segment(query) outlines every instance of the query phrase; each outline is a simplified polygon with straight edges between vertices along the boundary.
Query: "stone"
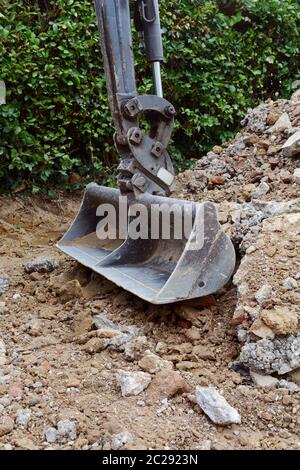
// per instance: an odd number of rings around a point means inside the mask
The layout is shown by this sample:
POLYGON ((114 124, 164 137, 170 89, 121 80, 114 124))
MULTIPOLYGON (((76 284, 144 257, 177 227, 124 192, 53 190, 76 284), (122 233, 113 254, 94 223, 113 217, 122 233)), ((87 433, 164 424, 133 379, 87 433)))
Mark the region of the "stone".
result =
POLYGON ((59 266, 58 262, 54 259, 49 258, 45 257, 38 257, 37 259, 31 260, 27 262, 23 265, 25 272, 29 274, 33 272, 43 273, 47 273, 51 272, 59 266))
POLYGON ((287 129, 293 128, 291 122, 287 113, 286 112, 282 114, 273 126, 272 126, 268 129, 268 133, 272 134, 279 133, 287 129))
POLYGON ((278 110, 272 109, 271 109, 268 115, 267 120, 267 124, 271 126, 275 124, 278 120, 280 116, 280 112, 278 110))
POLYGON ((157 373, 153 379, 147 393, 149 397, 152 401, 159 401, 166 398, 169 398, 177 394, 181 394, 186 392, 190 389, 187 383, 178 371, 168 370, 164 369, 157 373))
POLYGON ((270 375, 263 375, 253 371, 250 371, 250 375, 254 384, 262 388, 275 388, 278 383, 278 379, 275 378, 270 375))
POLYGON ((292 230, 292 225, 294 222, 295 213, 299 212, 300 208, 300 202, 298 198, 293 200, 279 202, 275 201, 266 202, 264 201, 252 201, 253 206, 256 211, 261 211, 263 218, 269 219, 274 217, 274 219, 270 221, 264 221, 263 225, 268 224, 277 224, 277 225, 281 224, 288 227, 288 231, 291 227, 292 230), (275 219, 275 217, 280 215, 284 216, 283 217, 275 219))
POLYGON ((20 293, 15 293, 14 295, 13 293, 12 300, 16 303, 20 300, 21 300, 22 297, 20 293))
POLYGON ((2 366, 6 364, 6 347, 4 342, 1 338, 0 341, 0 366, 2 366))
POLYGON ((209 440, 204 440, 194 446, 192 450, 207 451, 211 450, 212 446, 212 442, 209 440))
POLYGON ((223 148, 221 146, 215 145, 212 149, 212 150, 214 153, 219 155, 220 154, 223 152, 223 148))
POLYGON ((85 333, 89 332, 92 328, 93 324, 93 319, 91 315, 90 311, 83 310, 79 312, 78 312, 75 318, 74 317, 73 327, 75 335, 78 336, 85 333))
POLYGON ((296 168, 293 173, 293 182, 297 184, 298 185, 300 185, 300 168, 296 168))
POLYGON ((9 288, 10 286, 10 279, 8 275, 4 274, 0 274, 0 295, 4 294, 9 288))
POLYGON ((270 191, 270 187, 266 182, 262 181, 257 188, 256 191, 253 192, 251 197, 253 198, 251 199, 259 199, 264 196, 270 191))
POLYGON ((195 327, 196 326, 192 326, 192 327, 185 330, 184 333, 187 339, 191 341, 201 340, 201 334, 200 329, 195 327))
POLYGON ((1 437, 8 434, 12 431, 14 427, 14 423, 13 419, 8 416, 1 416, 0 414, 0 437, 1 437))
POLYGON ((297 368, 288 375, 288 378, 293 382, 300 386, 300 368, 297 368))
POLYGON ((145 372, 132 372, 123 370, 119 370, 116 375, 117 382, 121 389, 121 393, 123 397, 134 395, 135 396, 139 394, 148 387, 151 381, 151 375, 145 372))
POLYGON ((44 434, 46 441, 50 444, 52 444, 56 442, 58 438, 58 432, 56 428, 52 427, 47 427, 49 428, 45 429, 44 434))
POLYGON ((32 450, 30 451, 38 450, 39 448, 32 440, 26 437, 22 437, 24 438, 17 438, 15 441, 15 445, 19 448, 25 450, 32 450))
POLYGON ((210 178, 209 183, 212 185, 223 185, 225 182, 225 177, 222 175, 217 175, 210 178))
POLYGON ((128 361, 134 361, 134 360, 139 358, 146 348, 148 343, 147 342, 147 338, 144 336, 136 336, 138 337, 132 339, 128 341, 124 344, 124 350, 125 356, 128 361))
POLYGON ((287 277, 282 283, 283 287, 287 290, 292 290, 297 289, 298 285, 297 281, 293 278, 291 277, 287 277))
POLYGON ((250 147, 258 143, 260 140, 259 136, 255 134, 246 134, 244 138, 243 139, 243 143, 247 146, 245 147, 250 147))
POLYGON ((133 443, 134 439, 133 435, 130 433, 126 431, 119 433, 112 436, 111 443, 111 449, 114 450, 118 450, 122 449, 125 445, 129 444, 129 445, 133 443))
POLYGON ((176 344, 172 345, 171 348, 172 350, 177 352, 181 355, 187 355, 191 353, 193 349, 193 345, 191 343, 187 342, 186 343, 176 344))
POLYGON ((0 398, 0 405, 4 407, 4 408, 8 407, 11 403, 11 399, 9 397, 3 396, 1 397, 0 398))
POLYGON ((109 319, 107 317, 103 312, 102 314, 98 314, 93 316, 93 321, 97 330, 102 329, 109 329, 118 331, 122 331, 122 325, 117 324, 112 321, 109 319))
POLYGON ((181 361, 176 363, 176 368, 179 370, 187 371, 188 370, 195 369, 199 368, 199 366, 198 362, 194 361, 181 361))
POLYGON ((255 193, 257 186, 255 184, 251 183, 250 183, 243 186, 243 194, 245 198, 247 201, 251 200, 253 192, 254 193, 255 193))
POLYGON ((276 306, 272 309, 262 311, 261 318, 267 326, 268 326, 273 330, 275 334, 284 335, 297 332, 298 327, 298 316, 296 312, 287 306, 276 306))
POLYGON ((83 296, 83 291, 81 285, 77 279, 74 279, 69 281, 59 289, 58 294, 62 303, 66 303, 75 299, 82 298, 83 296))
POLYGON ((300 89, 298 89, 292 94, 291 99, 291 101, 297 102, 300 101, 300 89))
MULTIPOLYGON (((93 317, 94 323, 98 331, 106 332, 111 331, 111 333, 108 337, 103 343, 104 347, 103 349, 107 348, 112 349, 123 352, 126 348, 126 344, 134 340, 138 335, 138 328, 133 325, 129 325, 117 324, 108 319, 105 314, 99 314, 93 317), (113 329, 117 333, 113 334, 113 329)), ((131 348, 128 346, 129 350, 131 348)))
POLYGON ((241 349, 239 360, 243 365, 255 370, 261 371, 267 374, 271 374, 275 372, 281 375, 292 371, 300 367, 300 333, 293 335, 289 335, 285 337, 276 337, 272 340, 268 339, 262 339, 256 342, 246 343, 241 349))
POLYGON ((223 425, 223 426, 233 424, 241 424, 241 417, 237 410, 231 406, 219 392, 215 388, 211 387, 203 387, 197 386, 195 395, 197 403, 207 416, 216 424, 223 425))
POLYGON ((209 348, 205 346, 200 344, 193 347, 192 353, 197 359, 210 360, 215 360, 215 356, 213 352, 208 349, 209 348))
POLYGON ((66 382, 66 387, 71 388, 75 388, 80 387, 81 383, 81 381, 75 376, 70 374, 66 382))
POLYGON ((99 338, 95 337, 97 338, 92 338, 84 345, 82 349, 86 352, 90 354, 94 354, 101 351, 105 349, 105 344, 102 338, 99 338))
POLYGON ((7 311, 6 307, 6 303, 2 301, 0 301, 0 315, 5 314, 7 311))
POLYGON ((256 319, 251 326, 249 330, 249 332, 254 334, 255 335, 260 338, 267 338, 272 339, 276 336, 272 329, 267 326, 261 319, 256 319))
POLYGON ((299 393, 300 391, 300 387, 295 383, 282 379, 280 381, 279 379, 278 386, 279 388, 283 388, 287 389, 290 393, 299 393))
POLYGON ((272 287, 268 285, 263 285, 255 294, 255 298, 258 303, 261 304, 267 300, 269 300, 272 294, 272 287))
POLYGON ((300 154, 300 131, 297 131, 291 136, 289 138, 282 147, 282 152, 284 156, 288 157, 292 157, 300 154))
POLYGON ((17 383, 12 383, 9 388, 8 393, 9 397, 12 399, 19 400, 22 398, 23 394, 23 390, 21 385, 17 383))
POLYGON ((77 436, 76 423, 73 421, 69 420, 65 419, 67 420, 62 420, 57 423, 57 427, 58 435, 61 441, 62 440, 68 441, 71 440, 75 440, 77 436))
POLYGON ((141 359, 138 363, 138 364, 143 370, 152 374, 154 374, 159 371, 163 369, 171 369, 173 368, 173 364, 171 361, 165 360, 161 358, 157 355, 153 353, 149 350, 146 350, 143 357, 141 359))
POLYGON ((279 174, 280 178, 283 182, 288 184, 289 183, 292 181, 292 176, 290 172, 289 171, 282 169, 284 170, 280 170, 279 174))
POLYGON ((260 134, 266 130, 267 126, 267 120, 269 113, 272 109, 272 105, 268 103, 263 103, 253 109, 248 109, 245 117, 241 122, 241 126, 246 126, 251 131, 257 134, 260 134))
POLYGON ((191 307, 187 305, 179 305, 175 307, 175 313, 177 314, 183 319, 189 322, 193 325, 197 327, 198 326, 202 326, 203 317, 207 315, 211 316, 211 311, 208 309, 201 310, 197 308, 191 307))
POLYGON ((28 408, 24 409, 18 409, 16 413, 16 424, 24 428, 27 428, 31 417, 31 410, 28 408))
POLYGON ((240 343, 245 343, 248 339, 248 331, 246 329, 239 327, 237 330, 237 338, 240 343))

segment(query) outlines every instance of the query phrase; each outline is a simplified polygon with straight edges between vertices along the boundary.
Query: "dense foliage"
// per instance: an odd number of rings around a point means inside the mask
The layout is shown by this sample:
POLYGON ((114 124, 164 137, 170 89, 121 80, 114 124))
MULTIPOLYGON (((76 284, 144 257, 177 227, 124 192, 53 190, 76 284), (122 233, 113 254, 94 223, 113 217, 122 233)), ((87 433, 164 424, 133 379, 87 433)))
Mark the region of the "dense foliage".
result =
MULTIPOLYGON (((7 105, 0 105, 0 190, 17 188, 24 179, 33 190, 65 182, 72 171, 103 181, 109 178, 116 160, 112 144, 113 130, 109 113, 97 30, 92 0, 0 0, 0 80, 5 80, 7 91, 7 105)), ((292 81, 300 78, 300 4, 298 0, 160 0, 165 47, 166 63, 163 71, 166 97, 172 101, 179 112, 172 152, 179 166, 187 165, 191 157, 198 157, 210 146, 228 138, 238 125, 247 108, 270 96, 289 96, 292 81)), ((139 92, 151 91, 150 70, 141 53, 137 51, 139 92)))

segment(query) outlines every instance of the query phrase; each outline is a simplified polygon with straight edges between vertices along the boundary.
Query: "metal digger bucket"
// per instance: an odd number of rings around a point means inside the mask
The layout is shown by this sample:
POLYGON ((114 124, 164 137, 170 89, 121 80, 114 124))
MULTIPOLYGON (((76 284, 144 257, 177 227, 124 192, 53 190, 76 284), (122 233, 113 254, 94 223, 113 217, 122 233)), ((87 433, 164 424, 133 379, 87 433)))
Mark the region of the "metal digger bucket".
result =
POLYGON ((215 206, 209 202, 197 203, 144 194, 137 201, 132 195, 127 198, 121 197, 119 190, 103 187, 92 183, 87 188, 78 214, 68 231, 57 245, 59 249, 79 262, 141 298, 155 304, 169 303, 191 298, 204 296, 216 291, 226 284, 233 272, 235 264, 235 254, 231 241, 223 232, 217 219, 215 206), (142 223, 140 218, 144 208, 146 212, 142 223), (107 217, 111 210, 111 218, 107 217))

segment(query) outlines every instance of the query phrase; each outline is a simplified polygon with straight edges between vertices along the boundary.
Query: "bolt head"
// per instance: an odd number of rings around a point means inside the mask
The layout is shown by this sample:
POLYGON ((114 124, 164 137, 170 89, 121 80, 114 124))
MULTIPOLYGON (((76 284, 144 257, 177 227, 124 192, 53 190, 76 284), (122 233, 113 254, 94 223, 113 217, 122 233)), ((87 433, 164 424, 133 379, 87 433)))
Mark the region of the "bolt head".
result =
POLYGON ((173 105, 170 105, 166 106, 165 110, 166 114, 168 114, 170 116, 174 116, 176 113, 176 111, 173 105))

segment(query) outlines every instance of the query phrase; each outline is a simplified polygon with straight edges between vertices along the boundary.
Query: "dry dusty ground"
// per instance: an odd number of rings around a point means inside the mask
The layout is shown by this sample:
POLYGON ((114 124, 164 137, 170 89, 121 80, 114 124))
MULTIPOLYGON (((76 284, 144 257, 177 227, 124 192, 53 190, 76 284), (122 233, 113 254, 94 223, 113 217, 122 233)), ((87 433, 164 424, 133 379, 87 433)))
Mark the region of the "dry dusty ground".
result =
MULTIPOLYGON (((154 449, 300 449, 298 416, 299 412, 299 394, 292 394, 286 389, 265 390, 254 385, 245 371, 236 372, 228 366, 238 357, 239 346, 232 318, 236 303, 236 289, 231 285, 217 295, 194 304, 196 311, 187 304, 163 307, 149 305, 80 266, 57 251, 55 243, 67 228, 79 205, 80 197, 63 197, 54 203, 35 198, 0 198, 0 274, 8 274, 11 286, 1 297, 0 336, 6 347, 6 363, 0 366, 0 449, 50 449, 111 449, 113 435, 126 430, 133 435, 133 441, 124 448, 154 449), (137 396, 122 397, 115 375, 118 369, 134 371, 141 370, 138 361, 147 348, 162 358, 170 360, 188 384, 189 390, 170 397, 158 396, 159 384, 155 383, 137 396), (134 325, 139 329, 140 344, 129 358, 124 351, 87 347, 88 335, 95 330, 92 316, 102 313, 117 324, 134 325), (214 385, 239 412, 242 418, 242 424, 223 427, 214 425, 191 398, 197 385, 214 385), (50 274, 25 274, 22 263, 40 256, 53 257, 59 261, 59 267, 50 274), (71 429, 57 436, 55 432, 58 422, 66 420, 72 424, 71 429), (73 290, 71 297, 62 288, 68 281, 78 279, 79 283, 71 283, 73 290), (54 443, 47 443, 44 432, 54 427, 54 443), (191 352, 196 345, 203 345, 198 356, 191 352)), ((166 395, 174 393, 167 390, 166 395)))

